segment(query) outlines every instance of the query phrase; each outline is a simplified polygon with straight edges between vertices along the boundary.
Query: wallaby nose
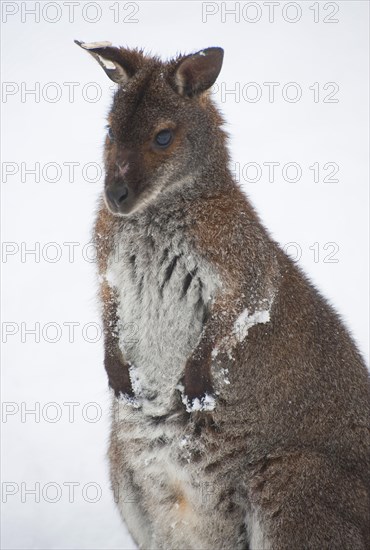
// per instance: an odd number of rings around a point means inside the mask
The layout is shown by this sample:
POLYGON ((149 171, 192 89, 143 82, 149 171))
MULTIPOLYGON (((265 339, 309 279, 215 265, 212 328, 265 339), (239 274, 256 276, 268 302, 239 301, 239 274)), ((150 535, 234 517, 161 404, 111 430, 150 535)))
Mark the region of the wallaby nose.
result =
POLYGON ((125 185, 118 185, 120 186, 115 186, 111 189, 107 188, 106 191, 107 199, 118 209, 119 209, 122 203, 127 199, 129 192, 128 187, 125 185))

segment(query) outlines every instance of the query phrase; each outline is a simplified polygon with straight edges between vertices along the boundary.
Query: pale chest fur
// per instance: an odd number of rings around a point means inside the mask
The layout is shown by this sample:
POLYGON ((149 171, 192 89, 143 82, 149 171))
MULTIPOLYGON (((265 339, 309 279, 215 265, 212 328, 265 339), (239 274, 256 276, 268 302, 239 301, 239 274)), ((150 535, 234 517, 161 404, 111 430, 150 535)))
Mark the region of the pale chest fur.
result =
POLYGON ((147 225, 143 223, 126 223, 116 236, 114 249, 109 257, 106 277, 109 284, 117 294, 119 303, 118 312, 120 323, 120 345, 126 359, 132 365, 131 372, 133 384, 146 412, 155 415, 163 415, 168 411, 184 370, 186 360, 198 342, 209 306, 220 283, 216 274, 204 260, 199 257, 181 231, 177 231, 170 226, 167 230, 155 225, 147 225))

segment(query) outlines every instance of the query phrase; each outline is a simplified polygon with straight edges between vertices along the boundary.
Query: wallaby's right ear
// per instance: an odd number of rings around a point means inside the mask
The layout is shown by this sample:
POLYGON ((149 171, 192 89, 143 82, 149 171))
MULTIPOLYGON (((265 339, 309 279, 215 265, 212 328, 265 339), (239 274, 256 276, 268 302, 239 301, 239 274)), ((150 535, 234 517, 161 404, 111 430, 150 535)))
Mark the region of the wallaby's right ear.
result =
POLYGON ((182 95, 190 97, 205 91, 213 85, 219 75, 222 65, 224 52, 222 48, 216 47, 210 47, 181 59, 175 67, 174 78, 177 91, 182 95))
POLYGON ((137 69, 134 58, 138 56, 137 52, 133 52, 114 47, 113 48, 110 42, 102 42, 86 43, 75 40, 74 42, 82 48, 89 52, 98 62, 110 79, 119 84, 125 84, 135 73, 137 69))

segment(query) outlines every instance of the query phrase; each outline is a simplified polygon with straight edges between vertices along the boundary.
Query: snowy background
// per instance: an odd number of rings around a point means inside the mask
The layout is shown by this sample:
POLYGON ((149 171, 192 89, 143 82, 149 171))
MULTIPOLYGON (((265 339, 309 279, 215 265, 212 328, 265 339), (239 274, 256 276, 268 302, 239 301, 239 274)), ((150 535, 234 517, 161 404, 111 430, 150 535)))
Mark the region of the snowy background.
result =
POLYGON ((232 2, 1 2, 2 10, 2 312, 2 549, 127 549, 135 547, 119 519, 109 488, 106 451, 109 434, 108 416, 109 402, 97 306, 94 255, 89 243, 96 201, 102 186, 101 158, 106 119, 113 86, 96 62, 72 42, 74 38, 86 41, 110 40, 116 45, 139 46, 167 58, 178 52, 191 52, 215 44, 225 49, 224 66, 213 94, 227 120, 233 169, 273 236, 289 251, 341 313, 366 358, 368 353, 368 75, 368 2, 279 2, 272 12, 271 3, 232 2))

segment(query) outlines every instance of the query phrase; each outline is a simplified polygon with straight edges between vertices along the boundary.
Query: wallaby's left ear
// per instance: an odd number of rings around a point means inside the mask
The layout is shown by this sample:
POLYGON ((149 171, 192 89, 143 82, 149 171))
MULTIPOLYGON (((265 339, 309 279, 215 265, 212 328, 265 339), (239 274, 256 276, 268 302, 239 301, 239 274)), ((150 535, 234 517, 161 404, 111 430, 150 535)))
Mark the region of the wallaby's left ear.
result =
POLYGON ((190 97, 205 91, 213 85, 219 75, 222 65, 224 52, 222 48, 216 47, 211 47, 187 56, 178 62, 174 74, 175 84, 178 92, 182 95, 190 97))
POLYGON ((124 84, 134 75, 136 68, 130 60, 129 57, 124 55, 124 50, 112 46, 111 42, 102 42, 86 43, 75 40, 74 42, 82 48, 89 52, 98 62, 104 70, 110 79, 119 84, 124 84))

